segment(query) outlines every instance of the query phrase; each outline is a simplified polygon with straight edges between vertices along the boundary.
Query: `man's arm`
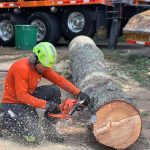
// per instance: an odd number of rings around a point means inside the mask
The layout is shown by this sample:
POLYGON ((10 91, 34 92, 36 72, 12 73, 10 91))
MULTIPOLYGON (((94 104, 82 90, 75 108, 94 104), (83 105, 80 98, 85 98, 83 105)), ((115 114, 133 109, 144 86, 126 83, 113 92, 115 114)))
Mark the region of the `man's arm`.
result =
POLYGON ((75 96, 77 96, 80 92, 80 90, 74 85, 62 76, 57 73, 51 69, 49 69, 45 71, 42 76, 50 81, 52 81, 52 82, 60 87, 66 91, 67 91, 75 96))
POLYGON ((17 70, 17 72, 14 72, 14 76, 15 88, 16 96, 17 100, 23 103, 31 106, 36 108, 40 108, 44 109, 46 105, 46 101, 41 99, 39 99, 29 94, 28 89, 28 80, 26 75, 23 70, 19 69, 21 70, 17 70))

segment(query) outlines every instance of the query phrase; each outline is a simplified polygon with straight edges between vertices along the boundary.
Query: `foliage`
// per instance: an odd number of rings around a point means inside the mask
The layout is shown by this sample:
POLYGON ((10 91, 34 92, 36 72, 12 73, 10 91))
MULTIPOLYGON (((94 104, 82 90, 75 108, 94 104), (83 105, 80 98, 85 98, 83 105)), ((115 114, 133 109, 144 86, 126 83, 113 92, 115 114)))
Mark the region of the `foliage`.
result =
POLYGON ((122 37, 119 37, 118 42, 121 43, 125 43, 126 41, 124 36, 120 36, 122 37))
POLYGON ((144 117, 145 117, 149 116, 148 112, 144 112, 146 111, 142 112, 141 111, 141 116, 144 117))

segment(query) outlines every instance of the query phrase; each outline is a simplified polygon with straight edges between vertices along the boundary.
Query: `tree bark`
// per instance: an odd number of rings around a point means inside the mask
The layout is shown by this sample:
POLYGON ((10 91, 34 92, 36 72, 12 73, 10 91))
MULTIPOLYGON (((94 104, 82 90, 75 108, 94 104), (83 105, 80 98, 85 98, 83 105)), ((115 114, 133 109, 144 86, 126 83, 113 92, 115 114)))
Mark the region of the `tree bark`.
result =
POLYGON ((78 36, 71 41, 69 45, 70 56, 72 73, 73 81, 76 86, 84 92, 88 94, 93 100, 90 105, 89 109, 91 112, 96 114, 96 121, 93 125, 93 133, 97 141, 102 144, 118 149, 124 149, 128 147, 134 143, 139 137, 141 132, 141 118, 138 110, 136 106, 131 99, 126 96, 121 89, 121 88, 110 75, 104 62, 104 56, 102 52, 95 44, 92 39, 85 36, 78 36))

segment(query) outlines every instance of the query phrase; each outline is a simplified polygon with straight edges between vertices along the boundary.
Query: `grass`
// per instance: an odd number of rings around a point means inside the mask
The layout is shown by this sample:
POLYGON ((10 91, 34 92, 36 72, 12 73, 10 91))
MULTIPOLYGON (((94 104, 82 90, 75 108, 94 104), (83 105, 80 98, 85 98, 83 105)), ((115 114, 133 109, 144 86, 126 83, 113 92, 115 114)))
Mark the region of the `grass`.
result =
POLYGON ((134 54, 120 53, 116 51, 111 52, 106 50, 104 51, 105 59, 106 59, 110 60, 114 62, 116 62, 120 64, 119 68, 123 71, 133 79, 139 82, 141 86, 148 87, 146 88, 150 89, 150 58, 143 56, 144 55, 134 54))
POLYGON ((124 36, 120 36, 122 37, 119 37, 118 42, 121 43, 125 43, 126 41, 124 36))
POLYGON ((144 112, 146 111, 142 112, 141 111, 141 116, 144 117, 145 117, 149 116, 148 112, 144 112))

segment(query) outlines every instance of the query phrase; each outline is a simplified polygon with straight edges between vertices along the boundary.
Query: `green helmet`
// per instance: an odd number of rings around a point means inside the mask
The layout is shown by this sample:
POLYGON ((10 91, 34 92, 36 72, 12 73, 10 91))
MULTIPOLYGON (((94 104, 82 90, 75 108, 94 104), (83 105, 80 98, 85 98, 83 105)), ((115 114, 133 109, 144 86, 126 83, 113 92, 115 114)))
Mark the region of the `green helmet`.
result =
POLYGON ((56 62, 57 57, 57 53, 55 48, 51 43, 47 42, 42 42, 38 44, 33 48, 33 52, 37 55, 39 62, 43 65, 47 67, 52 67, 56 62))

